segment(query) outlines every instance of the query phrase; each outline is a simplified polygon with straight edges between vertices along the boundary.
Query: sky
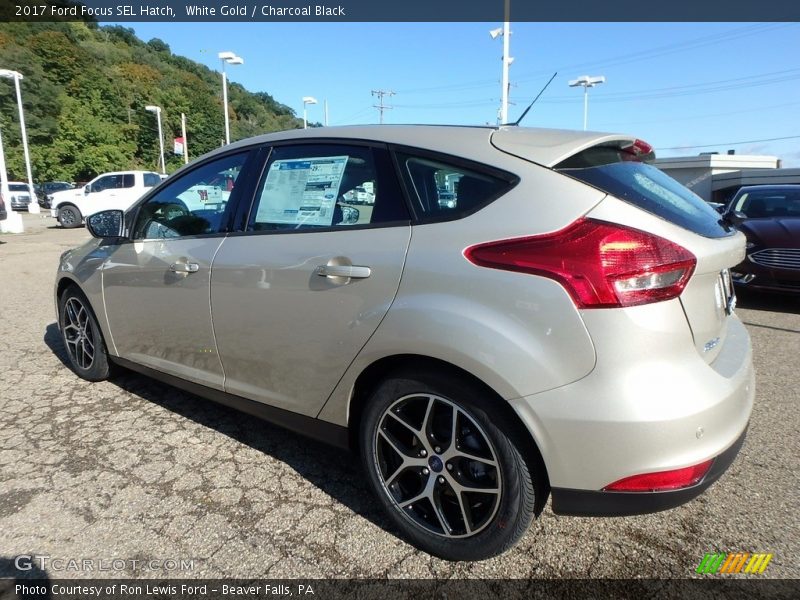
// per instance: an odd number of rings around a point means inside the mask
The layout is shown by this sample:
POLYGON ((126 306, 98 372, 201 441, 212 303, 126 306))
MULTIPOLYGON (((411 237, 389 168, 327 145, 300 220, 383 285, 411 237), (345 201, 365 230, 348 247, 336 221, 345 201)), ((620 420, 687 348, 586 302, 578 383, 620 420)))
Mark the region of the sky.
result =
MULTIPOLYGON (((737 154, 770 154, 783 159, 783 166, 800 166, 800 23, 512 23, 509 119, 514 122, 552 76, 559 73, 522 122, 526 127, 583 128, 583 89, 568 87, 568 81, 583 75, 606 76, 606 83, 589 90, 589 129, 632 134, 652 144, 661 158, 735 149, 737 154)), ((501 97, 502 38, 492 39, 488 32, 502 23, 151 23, 127 23, 144 42, 156 37, 169 44, 173 52, 220 70, 219 51, 233 51, 244 59, 244 65, 227 67, 228 77, 251 91, 265 91, 303 116, 302 96, 316 97, 320 104, 308 106, 308 121, 324 122, 323 100, 327 100, 330 125, 378 123, 379 115, 372 89, 396 92, 384 102, 394 107, 383 112, 385 123, 495 124, 501 97)))

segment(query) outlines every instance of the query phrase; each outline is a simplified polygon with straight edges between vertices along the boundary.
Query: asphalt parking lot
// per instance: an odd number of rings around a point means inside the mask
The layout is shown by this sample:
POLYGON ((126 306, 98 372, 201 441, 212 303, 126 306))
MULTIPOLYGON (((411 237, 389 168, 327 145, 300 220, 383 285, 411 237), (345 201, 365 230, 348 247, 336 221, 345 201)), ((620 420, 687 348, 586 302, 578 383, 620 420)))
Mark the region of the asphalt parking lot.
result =
POLYGON ((737 311, 752 335, 758 379, 756 403, 747 441, 735 464, 708 492, 684 507, 653 515, 614 519, 556 517, 548 507, 517 546, 504 556, 478 563, 447 563, 417 550, 399 538, 372 497, 353 457, 135 374, 126 373, 109 382, 93 384, 78 379, 64 364, 65 354, 55 324, 52 288, 59 253, 89 237, 85 229, 63 230, 51 218, 25 214, 25 234, 0 235, 0 306, 4 333, 0 338, 0 576, 14 575, 13 558, 25 554, 51 557, 44 570, 49 577, 85 576, 279 578, 409 577, 430 578, 690 577, 706 552, 763 552, 775 555, 762 577, 799 578, 800 569, 800 298, 744 296, 737 311), (52 559, 124 560, 122 570, 96 571, 53 570, 52 559), (191 570, 168 569, 183 559, 191 561, 191 570))

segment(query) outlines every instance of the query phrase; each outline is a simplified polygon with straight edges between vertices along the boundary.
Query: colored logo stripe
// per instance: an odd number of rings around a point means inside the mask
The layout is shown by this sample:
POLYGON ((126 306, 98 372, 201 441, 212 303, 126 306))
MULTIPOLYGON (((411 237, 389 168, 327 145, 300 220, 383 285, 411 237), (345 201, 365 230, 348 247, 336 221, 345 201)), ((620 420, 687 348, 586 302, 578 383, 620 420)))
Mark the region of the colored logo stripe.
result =
POLYGON ((697 573, 704 574, 725 573, 729 574, 734 573, 741 573, 744 566, 744 573, 753 574, 759 574, 764 572, 769 562, 770 562, 774 554, 758 553, 754 554, 746 553, 706 553, 696 569, 697 573))

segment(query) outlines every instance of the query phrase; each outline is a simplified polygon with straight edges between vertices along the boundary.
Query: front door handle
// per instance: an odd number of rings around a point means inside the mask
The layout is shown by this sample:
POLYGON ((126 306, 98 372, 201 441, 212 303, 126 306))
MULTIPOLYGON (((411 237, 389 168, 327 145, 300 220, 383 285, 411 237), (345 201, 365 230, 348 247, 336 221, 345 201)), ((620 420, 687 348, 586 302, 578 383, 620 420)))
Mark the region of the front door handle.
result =
POLYGON ((169 267, 172 272, 179 273, 193 273, 198 272, 200 268, 198 263, 174 263, 169 267))
POLYGON ((371 277, 371 268, 367 266, 343 265, 320 265, 315 269, 315 273, 319 276, 326 277, 356 278, 358 279, 371 277))

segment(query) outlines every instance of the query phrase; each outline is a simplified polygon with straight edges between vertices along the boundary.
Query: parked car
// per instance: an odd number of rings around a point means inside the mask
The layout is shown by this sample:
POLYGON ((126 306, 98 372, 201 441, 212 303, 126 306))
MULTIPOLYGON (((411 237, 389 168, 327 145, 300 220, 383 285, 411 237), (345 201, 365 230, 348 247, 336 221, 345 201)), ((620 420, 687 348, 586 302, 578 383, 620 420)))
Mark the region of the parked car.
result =
POLYGON ((225 146, 183 168, 128 209, 98 212, 86 220, 94 239, 62 256, 55 283, 58 323, 72 368, 84 380, 104 380, 118 364, 358 453, 369 485, 398 529, 420 549, 451 560, 476 560, 499 554, 514 545, 551 495, 553 512, 576 515, 631 515, 672 508, 700 494, 728 468, 743 443, 755 392, 750 340, 736 314, 728 270, 745 256, 745 240, 697 196, 643 160, 654 157, 650 145, 627 135, 504 127, 371 126, 298 130, 267 135, 225 146), (372 180, 374 203, 346 221, 336 216, 339 191, 372 180), (180 198, 224 173, 231 178, 231 194, 207 207, 189 208, 180 198), (437 184, 447 177, 458 181, 458 203, 453 209, 438 202, 437 184))
POLYGON ((454 209, 456 205, 456 195, 451 192, 443 192, 439 191, 438 198, 439 203, 442 208, 454 209))
POLYGON ((142 171, 123 171, 102 174, 82 187, 51 193, 51 216, 57 219, 64 228, 73 228, 81 225, 85 217, 100 211, 112 209, 126 210, 149 189, 161 183, 161 178, 156 172, 142 171))
POLYGON ((21 211, 23 210, 27 211, 30 203, 34 195, 32 192, 28 183, 20 182, 8 182, 10 204, 13 210, 21 211))
POLYGON ((768 291, 796 293, 800 292, 800 185, 759 185, 742 187, 730 202, 724 214, 724 218, 738 227, 747 238, 747 258, 732 269, 733 282, 742 288, 757 289, 768 291))
POLYGON ((49 182, 46 182, 39 185, 34 185, 39 205, 43 208, 50 209, 52 200, 51 195, 56 192, 74 189, 75 185, 69 182, 59 181, 53 181, 49 182))

